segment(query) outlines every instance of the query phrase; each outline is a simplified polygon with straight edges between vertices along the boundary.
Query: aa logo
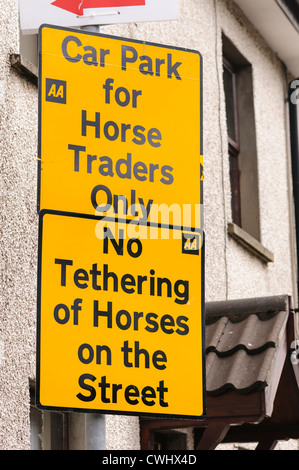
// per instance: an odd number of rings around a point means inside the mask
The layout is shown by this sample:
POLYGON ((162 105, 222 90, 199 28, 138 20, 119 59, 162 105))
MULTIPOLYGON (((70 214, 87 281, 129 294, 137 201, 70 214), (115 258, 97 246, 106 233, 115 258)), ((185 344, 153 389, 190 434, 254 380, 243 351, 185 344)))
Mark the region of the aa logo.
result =
POLYGON ((48 101, 58 103, 66 104, 66 81, 59 80, 46 78, 46 101, 48 101))
POLYGON ((199 235, 197 234, 190 234, 182 233, 182 253, 192 254, 199 255, 199 235))

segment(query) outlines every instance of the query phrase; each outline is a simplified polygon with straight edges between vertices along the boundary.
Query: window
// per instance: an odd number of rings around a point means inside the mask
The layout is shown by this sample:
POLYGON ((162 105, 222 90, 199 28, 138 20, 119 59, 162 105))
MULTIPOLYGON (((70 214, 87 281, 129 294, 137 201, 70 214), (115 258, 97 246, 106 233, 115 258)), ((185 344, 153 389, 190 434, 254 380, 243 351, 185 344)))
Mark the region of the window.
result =
POLYGON ((259 242, 260 240, 259 199, 256 141, 253 95, 252 67, 249 63, 234 46, 229 39, 223 36, 223 82, 225 95, 228 138, 228 146, 230 162, 230 174, 232 201, 232 221, 259 242))
POLYGON ((161 431, 154 432, 154 450, 187 450, 187 437, 185 433, 176 431, 165 431, 161 430, 161 431))
POLYGON ((275 0, 278 5, 282 10, 286 16, 298 32, 299 32, 299 1, 297 0, 275 0))
POLYGON ((30 389, 30 438, 31 450, 68 450, 69 446, 68 441, 68 414, 64 413, 48 411, 43 411, 43 412, 36 408, 35 403, 35 390, 34 384, 31 384, 30 389))
MULTIPOLYGON (((289 85, 289 113, 290 133, 291 155, 292 163, 293 195, 294 202, 295 230, 296 247, 297 257, 297 265, 299 268, 299 161, 298 157, 299 153, 299 79, 295 79, 289 85)), ((299 282, 297 282, 297 302, 299 299, 299 282)))
POLYGON ((64 413, 38 410, 33 404, 30 411, 31 437, 31 450, 69 450, 68 435, 68 415, 64 413))
POLYGON ((98 413, 89 413, 67 412, 47 410, 40 411, 35 405, 35 383, 30 381, 30 428, 31 434, 30 436, 31 450, 104 450, 106 447, 106 442, 105 415, 98 413))
POLYGON ((235 223, 241 227, 241 212, 240 189, 240 178, 239 159, 238 159, 240 151, 239 144, 238 117, 236 87, 236 71, 230 62, 224 58, 223 67, 223 77, 226 102, 226 112, 227 122, 228 140, 230 164, 230 174, 232 197, 232 218, 235 223))
POLYGON ((31 450, 42 450, 42 429, 43 425, 42 420, 42 412, 37 409, 34 404, 35 400, 35 392, 33 387, 30 387, 30 446, 31 450))

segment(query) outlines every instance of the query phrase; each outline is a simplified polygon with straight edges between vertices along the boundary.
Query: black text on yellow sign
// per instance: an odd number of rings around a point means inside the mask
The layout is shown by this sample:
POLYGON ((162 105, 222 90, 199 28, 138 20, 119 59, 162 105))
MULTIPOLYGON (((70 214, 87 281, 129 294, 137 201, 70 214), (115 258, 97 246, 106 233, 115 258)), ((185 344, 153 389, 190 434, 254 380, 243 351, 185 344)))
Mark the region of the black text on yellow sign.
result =
POLYGON ((140 218, 156 222, 152 206, 178 204, 182 211, 184 205, 192 205, 193 212, 189 227, 200 226, 202 175, 201 57, 198 52, 148 43, 48 26, 43 26, 40 31, 40 74, 39 93, 40 97, 39 150, 39 209, 50 209, 87 214, 104 214, 140 218))
POLYGON ((143 224, 135 225, 87 216, 46 211, 42 211, 40 226, 37 378, 37 403, 40 408, 85 411, 99 411, 107 413, 163 415, 196 418, 203 417, 205 412, 205 388, 203 338, 203 284, 202 277, 203 255, 203 236, 201 232, 189 233, 143 224))

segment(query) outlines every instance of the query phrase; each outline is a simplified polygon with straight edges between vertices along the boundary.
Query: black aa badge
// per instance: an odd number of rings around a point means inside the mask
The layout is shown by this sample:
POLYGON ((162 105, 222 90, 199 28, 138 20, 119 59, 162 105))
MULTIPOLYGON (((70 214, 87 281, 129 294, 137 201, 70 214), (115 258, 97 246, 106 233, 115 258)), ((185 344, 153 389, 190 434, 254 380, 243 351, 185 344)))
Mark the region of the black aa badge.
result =
POLYGON ((54 102, 57 103, 66 104, 66 81, 47 78, 46 79, 46 101, 54 102))

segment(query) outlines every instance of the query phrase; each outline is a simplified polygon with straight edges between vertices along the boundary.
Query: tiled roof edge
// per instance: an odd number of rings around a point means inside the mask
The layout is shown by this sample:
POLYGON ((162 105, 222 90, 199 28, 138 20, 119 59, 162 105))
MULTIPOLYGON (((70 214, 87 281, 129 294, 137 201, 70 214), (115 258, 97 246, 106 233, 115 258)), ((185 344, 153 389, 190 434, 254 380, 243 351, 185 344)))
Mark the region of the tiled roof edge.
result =
POLYGON ((245 350, 248 355, 252 355, 253 356, 259 354, 267 349, 271 347, 275 349, 276 345, 273 341, 269 341, 264 343, 261 347, 253 349, 248 348, 243 344, 239 344, 235 347, 231 349, 224 351, 218 351, 216 347, 212 346, 206 348, 206 354, 213 352, 219 357, 225 358, 234 354, 239 350, 245 350))
POLYGON ((249 299, 239 299, 222 301, 208 302, 205 305, 205 312, 207 321, 212 321, 216 316, 215 320, 222 316, 236 316, 234 320, 243 319, 242 313, 247 316, 255 313, 260 315, 264 313, 276 315, 275 314, 282 311, 288 311, 290 307, 289 304, 289 295, 278 295, 280 296, 260 297, 249 299))
POLYGON ((215 390, 207 390, 207 395, 210 396, 215 397, 220 395, 228 391, 236 391, 241 394, 247 394, 253 391, 255 391, 264 390, 267 385, 269 385, 265 382, 261 381, 256 381, 249 386, 245 388, 239 388, 235 387, 232 383, 228 383, 222 384, 224 385, 220 387, 215 390))

